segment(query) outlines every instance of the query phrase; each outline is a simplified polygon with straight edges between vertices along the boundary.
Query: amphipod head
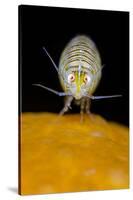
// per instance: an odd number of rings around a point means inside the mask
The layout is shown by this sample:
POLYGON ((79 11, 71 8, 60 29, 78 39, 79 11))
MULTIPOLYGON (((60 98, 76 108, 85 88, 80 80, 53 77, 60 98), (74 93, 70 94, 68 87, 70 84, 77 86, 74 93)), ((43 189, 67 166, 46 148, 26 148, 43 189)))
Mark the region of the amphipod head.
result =
POLYGON ((75 68, 70 69, 66 74, 67 87, 66 88, 68 93, 72 94, 72 95, 76 100, 80 100, 83 97, 89 92, 89 88, 90 88, 92 82, 92 78, 93 78, 91 73, 81 70, 81 69, 80 65, 79 67, 74 69, 75 68))

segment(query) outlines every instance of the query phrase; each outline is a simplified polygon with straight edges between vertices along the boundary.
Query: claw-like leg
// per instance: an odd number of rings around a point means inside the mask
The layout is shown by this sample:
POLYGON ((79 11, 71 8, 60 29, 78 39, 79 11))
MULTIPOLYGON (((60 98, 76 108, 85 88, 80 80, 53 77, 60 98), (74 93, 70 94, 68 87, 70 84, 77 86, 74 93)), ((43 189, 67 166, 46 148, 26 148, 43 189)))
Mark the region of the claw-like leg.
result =
POLYGON ((86 106, 85 110, 86 108, 86 113, 90 115, 91 114, 90 109, 91 100, 87 98, 86 101, 86 106))
POLYGON ((86 108, 86 113, 89 115, 90 119, 94 121, 93 115, 90 110, 91 100, 87 98, 86 101, 86 106, 85 110, 86 108))
POLYGON ((71 103, 73 99, 73 97, 71 96, 66 96, 65 101, 65 103, 64 108, 60 111, 59 115, 62 115, 69 110, 70 107, 71 109, 71 103))
POLYGON ((86 100, 87 99, 83 98, 81 100, 80 108, 80 112, 81 116, 80 121, 82 124, 83 120, 83 116, 85 108, 85 104, 86 100))
POLYGON ((80 121, 83 122, 83 116, 84 112, 87 113, 91 118, 92 116, 90 110, 90 106, 91 100, 87 98, 82 98, 81 101, 80 108, 80 112, 81 116, 80 121))

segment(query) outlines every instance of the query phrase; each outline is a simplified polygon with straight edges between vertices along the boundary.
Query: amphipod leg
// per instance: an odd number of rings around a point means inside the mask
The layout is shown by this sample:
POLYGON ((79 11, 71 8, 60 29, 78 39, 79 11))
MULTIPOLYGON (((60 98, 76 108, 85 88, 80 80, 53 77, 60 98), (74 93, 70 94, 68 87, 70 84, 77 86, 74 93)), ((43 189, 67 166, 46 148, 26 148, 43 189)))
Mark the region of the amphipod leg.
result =
POLYGON ((81 100, 80 108, 80 112, 81 116, 80 121, 82 124, 83 120, 83 116, 85 108, 85 104, 86 100, 87 99, 83 98, 81 100))
POLYGON ((89 116, 92 121, 95 121, 93 115, 90 110, 91 100, 91 99, 86 98, 86 109, 85 107, 86 111, 86 112, 89 116))
POLYGON ((65 100, 65 104, 63 108, 60 112, 59 115, 61 115, 61 116, 66 112, 70 109, 68 108, 72 108, 70 107, 71 105, 71 103, 73 99, 73 96, 66 96, 65 100))
POLYGON ((91 100, 87 98, 86 101, 86 108, 85 109, 87 114, 90 115, 91 114, 90 110, 91 100))

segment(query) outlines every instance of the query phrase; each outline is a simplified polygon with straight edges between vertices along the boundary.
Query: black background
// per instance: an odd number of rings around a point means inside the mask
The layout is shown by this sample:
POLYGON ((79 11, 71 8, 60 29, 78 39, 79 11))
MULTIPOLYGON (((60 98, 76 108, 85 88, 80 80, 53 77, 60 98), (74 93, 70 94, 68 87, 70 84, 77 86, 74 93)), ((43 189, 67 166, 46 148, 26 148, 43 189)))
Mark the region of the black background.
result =
MULTIPOLYGON (((50 54, 53 59, 58 66, 60 55, 67 43, 75 36, 79 34, 84 34, 90 36, 96 44, 100 52, 102 60, 102 64, 104 64, 103 72, 101 81, 94 95, 104 95, 123 94, 122 98, 107 99, 101 100, 95 100, 92 102, 91 111, 94 113, 100 114, 107 119, 120 122, 128 126, 129 122, 129 13, 127 12, 93 10, 83 9, 61 8, 52 7, 30 6, 21 5, 19 9, 19 73, 20 93, 19 97, 20 103, 20 112, 42 112, 46 111, 51 112, 59 112, 63 106, 63 97, 59 97, 39 87, 32 86, 33 83, 39 83, 54 89, 58 91, 62 91, 58 78, 57 73, 48 57, 42 48, 44 46, 50 54)), ((73 106, 72 113, 79 112, 79 107, 73 106)))

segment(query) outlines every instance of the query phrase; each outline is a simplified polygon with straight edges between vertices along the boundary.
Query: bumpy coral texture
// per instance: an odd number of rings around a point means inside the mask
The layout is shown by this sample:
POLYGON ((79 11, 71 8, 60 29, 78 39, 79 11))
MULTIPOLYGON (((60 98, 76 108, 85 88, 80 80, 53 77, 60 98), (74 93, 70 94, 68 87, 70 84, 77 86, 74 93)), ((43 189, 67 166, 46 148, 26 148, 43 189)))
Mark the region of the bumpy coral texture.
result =
POLYGON ((43 113, 38 114, 30 113, 21 114, 20 150, 20 194, 39 194, 63 192, 70 192, 111 189, 121 189, 129 187, 129 180, 128 173, 129 175, 128 160, 128 128, 113 122, 109 122, 98 115, 93 115, 90 117, 85 115, 82 123, 80 123, 80 114, 66 115, 59 117, 57 114, 43 113))

